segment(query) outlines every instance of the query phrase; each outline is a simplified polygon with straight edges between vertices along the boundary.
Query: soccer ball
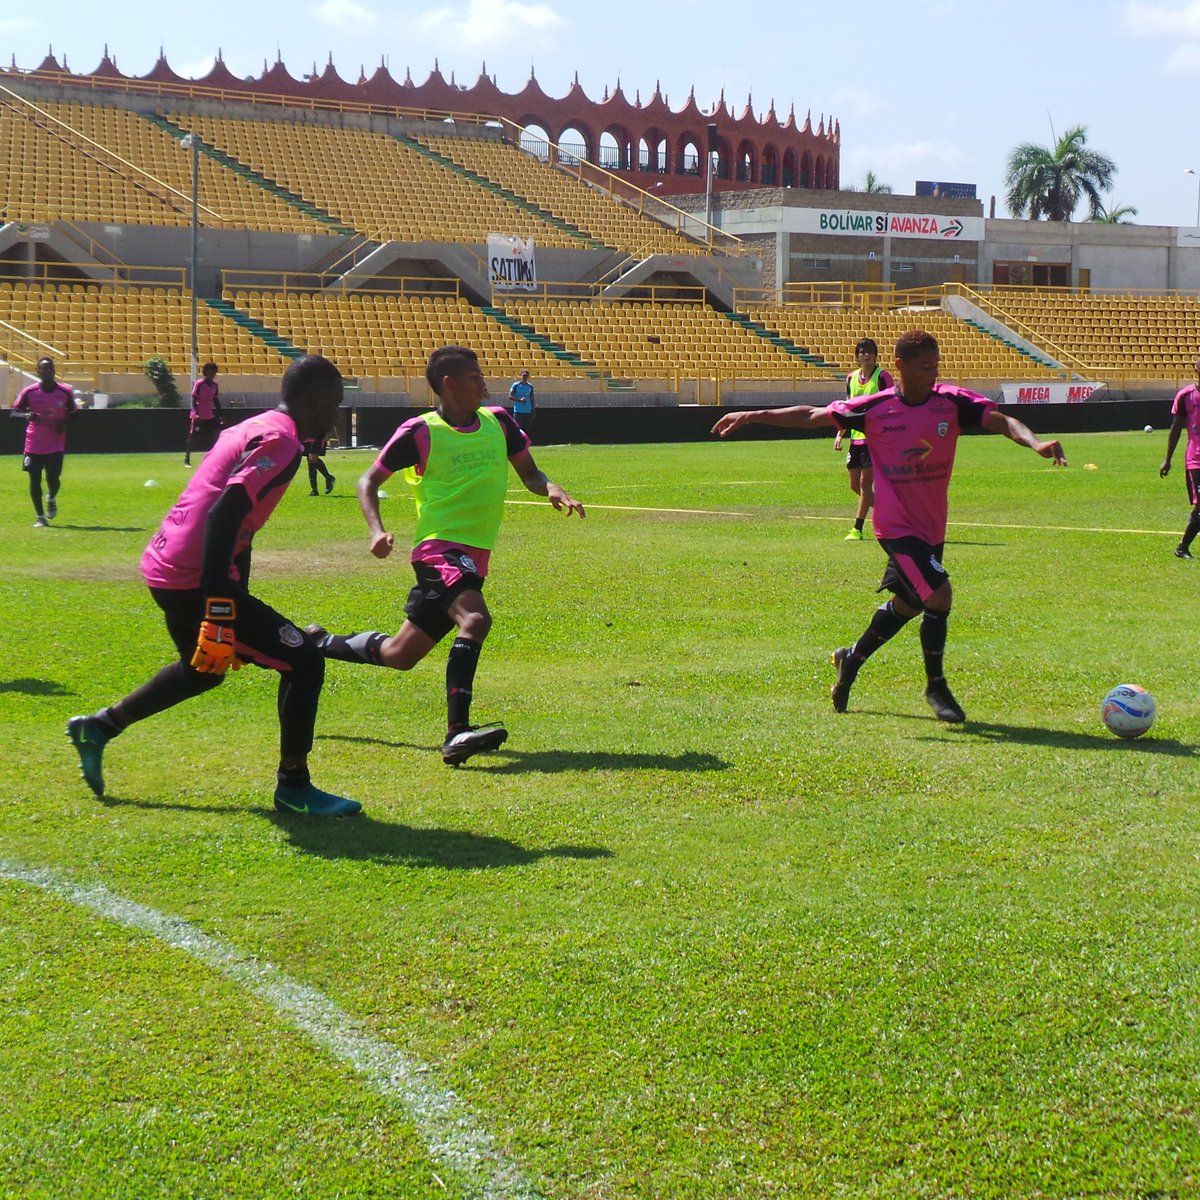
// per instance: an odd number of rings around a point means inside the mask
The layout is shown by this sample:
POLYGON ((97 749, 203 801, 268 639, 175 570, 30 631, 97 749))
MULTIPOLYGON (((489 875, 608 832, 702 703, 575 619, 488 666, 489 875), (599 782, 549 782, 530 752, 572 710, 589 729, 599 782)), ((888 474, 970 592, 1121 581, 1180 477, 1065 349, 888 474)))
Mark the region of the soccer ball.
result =
POLYGON ((1127 739, 1136 738, 1152 728, 1156 715, 1156 703, 1152 695, 1142 687, 1132 684, 1120 684, 1109 691, 1102 702, 1101 716, 1106 727, 1116 736, 1127 739))

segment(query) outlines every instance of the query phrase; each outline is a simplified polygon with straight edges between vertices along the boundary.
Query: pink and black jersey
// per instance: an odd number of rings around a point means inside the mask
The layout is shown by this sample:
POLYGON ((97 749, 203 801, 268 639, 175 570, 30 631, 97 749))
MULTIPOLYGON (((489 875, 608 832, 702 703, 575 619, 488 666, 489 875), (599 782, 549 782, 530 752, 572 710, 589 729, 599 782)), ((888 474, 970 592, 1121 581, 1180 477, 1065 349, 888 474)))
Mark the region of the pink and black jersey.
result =
POLYGON ((896 387, 874 395, 836 401, 827 408, 843 430, 860 429, 867 434, 874 471, 874 527, 877 538, 890 539, 911 536, 936 546, 945 541, 948 493, 959 432, 978 427, 996 405, 984 396, 955 386, 936 383, 927 400, 918 405, 906 404, 896 387))
POLYGON ((13 405, 14 410, 28 414, 30 419, 26 427, 24 453, 38 455, 61 453, 65 451, 67 416, 77 410, 72 389, 56 381, 48 390, 39 382, 28 386, 21 391, 13 405))
POLYGON ((210 381, 202 377, 195 381, 191 395, 193 411, 198 421, 209 421, 218 417, 218 409, 219 387, 215 380, 210 381))
MULTIPOLYGON (((254 534, 263 526, 276 507, 301 462, 301 445, 292 416, 278 409, 247 420, 224 431, 162 523, 143 555, 141 566, 144 578, 151 587, 170 589, 200 588, 206 522, 211 510, 227 487, 240 484, 248 494, 252 505, 238 533, 235 558, 250 546, 254 534)), ((231 564, 231 579, 237 581, 237 568, 231 564)))
POLYGON ((1185 468, 1189 470, 1200 470, 1200 386, 1192 384, 1178 391, 1174 399, 1171 412, 1173 417, 1184 416, 1184 422, 1187 433, 1187 442, 1185 458, 1185 468))

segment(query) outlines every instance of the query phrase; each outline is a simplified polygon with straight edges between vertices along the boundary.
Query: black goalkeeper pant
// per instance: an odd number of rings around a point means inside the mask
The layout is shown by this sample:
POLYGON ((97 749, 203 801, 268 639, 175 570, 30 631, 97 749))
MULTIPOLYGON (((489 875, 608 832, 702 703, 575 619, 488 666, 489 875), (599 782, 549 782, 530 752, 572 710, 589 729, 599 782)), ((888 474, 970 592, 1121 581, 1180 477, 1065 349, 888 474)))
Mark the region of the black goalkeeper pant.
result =
MULTIPOLYGON (((243 661, 280 672, 278 699, 281 759, 304 758, 312 749, 316 717, 326 664, 313 639, 265 603, 243 591, 236 596, 235 653, 243 661)), ((124 725, 135 723, 220 685, 227 676, 198 672, 190 666, 205 608, 205 594, 200 590, 149 589, 164 614, 168 631, 180 655, 180 660, 165 667, 113 707, 124 725)))

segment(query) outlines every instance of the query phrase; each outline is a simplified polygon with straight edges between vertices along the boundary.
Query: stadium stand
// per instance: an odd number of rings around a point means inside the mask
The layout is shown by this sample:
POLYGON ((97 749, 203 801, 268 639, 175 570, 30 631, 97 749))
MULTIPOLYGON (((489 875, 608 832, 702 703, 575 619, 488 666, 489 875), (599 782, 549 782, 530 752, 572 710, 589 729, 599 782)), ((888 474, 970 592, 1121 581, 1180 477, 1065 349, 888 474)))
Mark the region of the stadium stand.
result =
POLYGON ((1193 376, 1200 335, 1200 299, 1193 295, 1074 292, 1068 289, 1028 289, 998 287, 971 293, 970 298, 988 313, 1063 360, 1075 370, 1094 374, 1173 382, 1193 376))
POLYGON ((419 135, 411 139, 446 159, 520 195, 570 223, 606 245, 623 250, 639 258, 652 253, 679 254, 705 254, 707 246, 667 229, 654 219, 638 213, 577 178, 552 169, 508 142, 476 138, 419 135))
MULTIPOLYGON (((179 288, 28 284, 20 281, 0 280, 0 322, 25 331, 60 359, 65 373, 82 366, 97 372, 139 374, 149 358, 162 357, 176 370, 189 362, 191 334, 191 294, 179 288)), ((277 375, 288 359, 266 343, 202 303, 197 314, 200 362, 212 357, 229 373, 277 375)))
POLYGON ((890 348, 902 333, 919 325, 937 337, 942 354, 942 377, 949 379, 967 380, 1049 378, 1063 377, 1065 372, 1039 361, 1009 343, 1001 341, 939 309, 860 310, 813 305, 754 305, 745 310, 750 319, 778 333, 831 363, 844 374, 854 367, 853 345, 865 335, 878 341, 885 366, 890 362, 890 348))

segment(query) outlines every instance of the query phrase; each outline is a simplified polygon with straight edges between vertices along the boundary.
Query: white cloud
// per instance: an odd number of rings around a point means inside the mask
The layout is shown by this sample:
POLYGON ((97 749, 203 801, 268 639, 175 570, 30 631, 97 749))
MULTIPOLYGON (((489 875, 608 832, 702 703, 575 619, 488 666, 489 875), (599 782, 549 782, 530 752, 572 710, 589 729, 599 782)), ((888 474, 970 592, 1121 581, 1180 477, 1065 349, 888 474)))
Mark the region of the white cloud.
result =
POLYGON ((1200 0, 1188 0, 1184 3, 1155 3, 1133 0, 1125 5, 1122 16, 1126 29, 1136 36, 1151 37, 1180 37, 1193 38, 1200 37, 1200 0))
POLYGON ((350 26, 373 26, 376 22, 376 16, 371 10, 354 0, 324 0, 319 4, 310 5, 310 12, 320 21, 326 24, 339 27, 350 26))
POLYGON ((1200 74, 1200 42, 1190 42, 1178 46, 1170 53, 1164 65, 1165 72, 1169 74, 1182 75, 1200 74))
POLYGON ((550 5, 539 3, 523 3, 518 0, 467 0, 465 6, 443 6, 429 11, 417 22, 423 31, 452 39, 455 44, 472 49, 507 48, 515 49, 537 44, 544 44, 547 36, 562 26, 562 18, 550 5))

